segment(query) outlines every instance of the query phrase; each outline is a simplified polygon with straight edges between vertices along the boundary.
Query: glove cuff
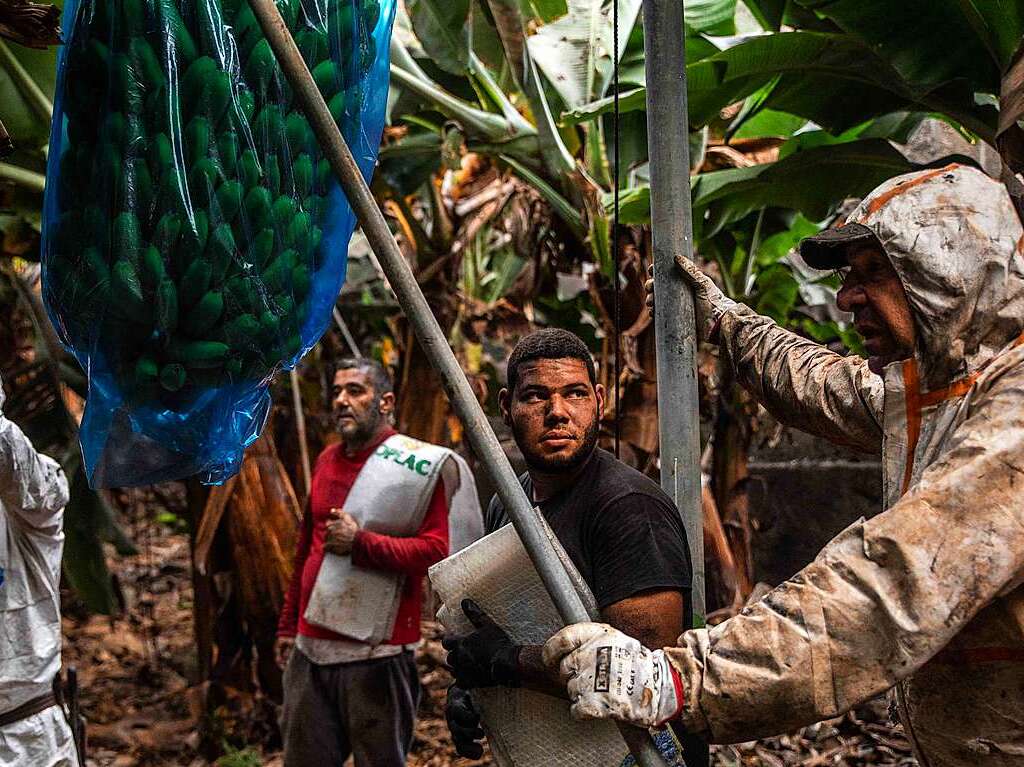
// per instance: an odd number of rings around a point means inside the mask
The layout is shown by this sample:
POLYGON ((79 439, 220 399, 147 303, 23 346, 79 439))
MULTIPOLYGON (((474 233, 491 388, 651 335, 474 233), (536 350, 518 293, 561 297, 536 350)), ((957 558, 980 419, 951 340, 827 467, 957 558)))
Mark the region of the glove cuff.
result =
POLYGON ((681 676, 678 671, 665 656, 663 651, 654 651, 657 657, 656 662, 662 665, 662 669, 666 676, 665 680, 662 686, 658 709, 659 721, 655 722, 655 727, 660 728, 679 717, 683 708, 685 690, 681 676))

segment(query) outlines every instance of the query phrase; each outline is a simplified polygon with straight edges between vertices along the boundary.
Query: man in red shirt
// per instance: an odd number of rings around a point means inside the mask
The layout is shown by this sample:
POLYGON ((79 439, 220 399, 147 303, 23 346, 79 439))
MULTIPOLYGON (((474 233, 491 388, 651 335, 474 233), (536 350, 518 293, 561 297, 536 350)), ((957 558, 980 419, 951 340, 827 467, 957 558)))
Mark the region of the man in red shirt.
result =
MULTIPOLYGON (((285 667, 282 724, 285 767, 312 767, 316 765, 342 765, 351 754, 357 767, 403 767, 411 743, 420 687, 412 651, 420 638, 421 584, 428 567, 448 555, 449 543, 448 505, 443 481, 437 481, 419 529, 411 536, 397 537, 364 530, 352 515, 342 510, 361 468, 386 440, 396 434, 390 423, 396 403, 389 376, 377 362, 365 359, 343 359, 336 366, 333 382, 333 414, 342 441, 326 448, 316 460, 310 496, 298 545, 293 574, 279 622, 276 651, 279 663, 285 667), (403 575, 394 627, 389 639, 373 646, 306 621, 304 616, 326 552, 351 558, 356 567, 403 575)), ((388 503, 388 493, 381 492, 381 503, 388 503)))

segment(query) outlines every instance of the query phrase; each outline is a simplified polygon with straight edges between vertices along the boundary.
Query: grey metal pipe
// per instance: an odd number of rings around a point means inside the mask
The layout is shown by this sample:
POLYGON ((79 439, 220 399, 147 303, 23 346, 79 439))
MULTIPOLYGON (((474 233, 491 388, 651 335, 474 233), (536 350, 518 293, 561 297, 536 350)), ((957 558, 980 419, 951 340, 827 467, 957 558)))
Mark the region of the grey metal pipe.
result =
MULTIPOLYGON (((693 296, 674 266, 674 257, 680 253, 691 259, 693 250, 684 15, 684 3, 661 0, 643 0, 643 6, 652 235, 654 252, 656 314, 654 318, 656 341, 661 484, 677 505, 686 531, 693 573, 691 597, 695 625, 703 625, 706 616, 703 544, 703 519, 700 478, 700 450, 696 353, 697 345, 693 296)), ((692 767, 703 767, 710 763, 709 747, 693 735, 684 734, 681 743, 686 763, 692 767)))
MULTIPOLYGON (((525 494, 481 407, 399 248, 356 163, 310 74, 273 0, 250 0, 250 5, 282 69, 355 213, 370 244, 424 352, 441 378, 446 394, 459 416, 470 444, 492 481, 524 546, 561 617, 567 624, 589 621, 588 612, 548 538, 545 520, 525 494)), ((647 732, 638 728, 622 725, 620 729, 632 753, 643 767, 667 767, 647 732)))
POLYGON ((340 312, 337 306, 335 305, 332 312, 333 318, 341 333, 353 357, 357 359, 362 358, 362 354, 340 312))
POLYGON ((684 20, 683 3, 660 0, 643 0, 643 6, 652 228, 655 272, 655 325, 661 474, 661 485, 677 504, 687 533, 693 570, 692 605, 695 620, 702 624, 706 615, 700 468, 700 451, 695 320, 692 294, 674 266, 675 255, 693 256, 684 20))

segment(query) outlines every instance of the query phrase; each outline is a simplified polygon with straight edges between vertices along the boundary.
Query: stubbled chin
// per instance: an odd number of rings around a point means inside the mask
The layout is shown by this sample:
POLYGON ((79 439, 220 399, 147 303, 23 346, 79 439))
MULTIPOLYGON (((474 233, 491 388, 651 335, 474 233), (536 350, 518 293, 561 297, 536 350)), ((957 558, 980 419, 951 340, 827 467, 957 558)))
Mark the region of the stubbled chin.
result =
POLYGON ((888 355, 872 355, 868 357, 868 367, 874 373, 880 376, 884 375, 885 368, 892 363, 908 359, 911 355, 897 354, 892 354, 888 355))

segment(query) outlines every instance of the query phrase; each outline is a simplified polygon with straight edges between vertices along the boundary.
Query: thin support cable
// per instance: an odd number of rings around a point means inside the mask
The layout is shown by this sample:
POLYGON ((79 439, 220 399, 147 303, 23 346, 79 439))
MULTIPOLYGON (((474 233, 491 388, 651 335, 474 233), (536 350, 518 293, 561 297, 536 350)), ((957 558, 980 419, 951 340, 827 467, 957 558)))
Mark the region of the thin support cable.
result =
POLYGON ((619 224, 620 192, 620 116, 619 93, 619 0, 614 0, 613 5, 613 185, 613 214, 611 243, 613 250, 613 297, 614 349, 614 454, 617 459, 620 455, 621 417, 621 395, 620 388, 621 366, 621 296, 620 273, 619 224))
POLYGON ((346 343, 352 356, 360 360, 363 356, 352 334, 344 320, 336 304, 332 312, 334 320, 346 343))

